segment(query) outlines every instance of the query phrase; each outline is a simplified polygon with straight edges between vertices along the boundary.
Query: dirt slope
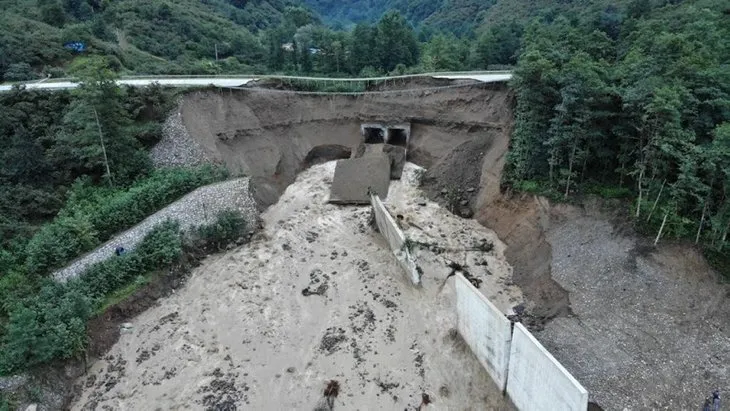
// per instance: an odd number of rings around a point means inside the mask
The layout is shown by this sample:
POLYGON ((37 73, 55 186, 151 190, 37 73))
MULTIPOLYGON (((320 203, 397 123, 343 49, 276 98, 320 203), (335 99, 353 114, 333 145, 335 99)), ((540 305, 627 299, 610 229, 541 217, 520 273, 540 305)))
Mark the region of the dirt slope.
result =
POLYGON ((180 110, 182 119, 189 133, 201 146, 209 159, 223 163, 234 172, 240 171, 253 177, 257 185, 259 198, 263 205, 271 204, 302 168, 305 159, 311 150, 323 145, 339 145, 355 149, 362 140, 359 127, 362 122, 411 122, 413 126, 409 160, 428 168, 458 145, 479 137, 501 142, 497 146, 507 147, 509 125, 512 117, 510 105, 511 94, 504 84, 481 84, 437 91, 423 91, 405 90, 389 93, 354 96, 321 96, 250 90, 205 91, 186 95, 180 110))

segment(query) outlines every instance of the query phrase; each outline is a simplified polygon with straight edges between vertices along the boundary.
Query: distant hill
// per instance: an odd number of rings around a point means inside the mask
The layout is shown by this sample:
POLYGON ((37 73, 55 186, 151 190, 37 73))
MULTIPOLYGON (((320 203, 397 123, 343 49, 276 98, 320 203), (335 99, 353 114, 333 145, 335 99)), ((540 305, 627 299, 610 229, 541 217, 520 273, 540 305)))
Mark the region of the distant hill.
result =
POLYGON ((411 24, 420 27, 427 27, 435 31, 445 31, 457 34, 463 34, 472 30, 483 20, 487 11, 495 4, 497 0, 341 0, 303 0, 303 2, 321 15, 325 21, 335 26, 346 26, 362 22, 372 23, 376 21, 386 12, 390 10, 396 10, 406 17, 411 24))
POLYGON ((0 0, 0 74, 10 72, 5 80, 20 80, 46 74, 66 67, 79 57, 79 53, 63 46, 70 42, 81 42, 86 48, 84 54, 101 54, 113 57, 112 62, 119 70, 150 73, 167 73, 206 72, 205 60, 219 59, 235 56, 238 60, 234 63, 252 67, 261 61, 264 51, 255 36, 259 30, 278 25, 282 22, 289 7, 296 3, 292 0, 208 0, 204 1, 190 0, 160 1, 136 0, 119 0, 111 2, 96 0, 0 0))

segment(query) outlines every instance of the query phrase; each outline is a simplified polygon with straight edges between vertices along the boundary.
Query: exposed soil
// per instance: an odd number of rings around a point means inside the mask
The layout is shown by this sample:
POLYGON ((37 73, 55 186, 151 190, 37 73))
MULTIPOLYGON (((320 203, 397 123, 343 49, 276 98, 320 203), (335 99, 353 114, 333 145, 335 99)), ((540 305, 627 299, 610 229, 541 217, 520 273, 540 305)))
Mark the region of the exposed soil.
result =
POLYGON ((522 299, 518 289, 505 283, 511 272, 502 255, 504 246, 491 231, 471 220, 457 218, 428 200, 415 188, 417 169, 407 164, 402 181, 392 183, 387 205, 403 217, 403 223, 414 238, 429 239, 435 247, 420 247, 417 252, 423 271, 423 288, 414 288, 404 276, 384 239, 370 227, 370 206, 342 207, 326 203, 335 163, 325 163, 303 171, 277 202, 262 215, 266 229, 250 244, 207 259, 193 273, 187 285, 135 318, 110 351, 90 368, 88 376, 78 381, 85 389, 72 409, 172 409, 189 407, 213 409, 416 409, 426 397, 439 409, 512 410, 474 356, 453 330, 456 324, 455 299, 448 261, 459 259, 494 297, 495 304, 506 312, 522 299), (485 242, 492 247, 474 247, 485 242))
POLYGON ((719 275, 711 270, 698 250, 690 245, 665 242, 655 249, 650 240, 639 237, 611 218, 615 212, 601 202, 587 201, 580 207, 560 205, 550 206, 550 225, 545 235, 552 246, 552 277, 569 292, 573 315, 555 318, 536 336, 566 368, 589 389, 591 398, 606 409, 701 409, 704 398, 717 388, 726 393, 730 387, 730 285, 719 283, 719 275))
POLYGON ((512 96, 504 84, 480 84, 438 91, 408 90, 358 96, 335 95, 321 96, 271 92, 264 90, 242 90, 206 91, 189 94, 184 98, 180 111, 183 122, 192 139, 201 145, 205 156, 211 160, 225 164, 231 171, 245 173, 253 178, 257 199, 263 207, 273 204, 286 187, 293 182, 297 173, 311 163, 311 159, 327 154, 326 159, 332 159, 332 146, 344 146, 333 153, 339 157, 346 149, 355 150, 364 140, 360 132, 360 125, 364 122, 396 123, 411 122, 412 126, 409 156, 409 161, 428 167, 459 145, 478 138, 500 142, 494 146, 507 147, 511 117, 510 103, 512 96))

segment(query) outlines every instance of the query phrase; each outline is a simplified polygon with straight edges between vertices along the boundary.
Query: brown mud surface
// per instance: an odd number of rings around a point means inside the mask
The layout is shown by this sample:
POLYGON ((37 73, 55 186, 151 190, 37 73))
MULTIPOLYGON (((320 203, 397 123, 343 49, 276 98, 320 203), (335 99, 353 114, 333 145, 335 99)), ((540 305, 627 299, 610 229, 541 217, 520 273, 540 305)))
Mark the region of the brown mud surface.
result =
POLYGON ((385 240, 370 227, 370 206, 342 207, 326 203, 336 164, 332 162, 312 167, 299 175, 277 202, 263 214, 265 230, 248 245, 208 258, 193 273, 185 286, 135 318, 108 353, 94 364, 79 382, 84 389, 72 409, 278 409, 417 409, 426 393, 435 409, 512 410, 456 331, 455 294, 447 262, 464 256, 484 289, 493 293, 493 301, 505 312, 522 300, 518 288, 504 284, 511 271, 502 254, 505 248, 492 232, 472 220, 460 219, 425 199, 415 185, 416 166, 407 164, 403 180, 391 184, 388 204, 409 223, 408 230, 439 245, 445 251, 417 250, 423 273, 423 287, 414 287, 403 275, 385 240), (327 405, 322 393, 332 380, 339 382, 339 395, 327 405), (492 245, 488 250, 463 251, 484 240, 492 245))
MULTIPOLYGON (((313 150, 322 155, 333 152, 320 147, 337 145, 356 150, 363 140, 359 127, 364 122, 397 123, 411 122, 412 126, 409 160, 427 168, 461 144, 477 139, 499 142, 498 146, 506 146, 508 142, 512 95, 504 84, 480 84, 437 91, 407 90, 357 96, 343 95, 322 96, 272 92, 265 90, 233 90, 196 92, 186 96, 180 109, 183 123, 192 137, 199 143, 208 159, 225 164, 231 171, 244 173, 252 177, 257 190, 257 198, 263 207, 272 204, 306 164, 313 150)), ((337 159, 340 149, 334 155, 325 159, 330 160, 337 159)))

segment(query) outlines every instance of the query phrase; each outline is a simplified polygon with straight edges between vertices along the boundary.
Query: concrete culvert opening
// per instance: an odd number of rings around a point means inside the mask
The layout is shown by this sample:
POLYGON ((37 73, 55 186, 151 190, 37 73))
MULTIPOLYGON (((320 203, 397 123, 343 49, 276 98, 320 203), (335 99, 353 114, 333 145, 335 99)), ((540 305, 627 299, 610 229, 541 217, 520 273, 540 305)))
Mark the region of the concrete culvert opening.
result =
POLYGON ((394 145, 396 146, 407 147, 408 143, 408 135, 406 130, 401 128, 392 128, 388 130, 389 132, 389 137, 388 144, 394 145))
POLYGON ((365 141, 366 144, 381 144, 385 143, 385 134, 383 129, 375 127, 364 127, 364 131, 365 141))
POLYGON ((328 144, 324 145, 319 145, 312 148, 302 161, 300 170, 304 170, 312 166, 325 163, 330 161, 350 158, 352 152, 351 148, 343 145, 333 144, 328 144))

